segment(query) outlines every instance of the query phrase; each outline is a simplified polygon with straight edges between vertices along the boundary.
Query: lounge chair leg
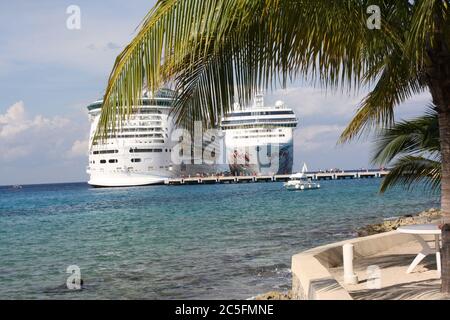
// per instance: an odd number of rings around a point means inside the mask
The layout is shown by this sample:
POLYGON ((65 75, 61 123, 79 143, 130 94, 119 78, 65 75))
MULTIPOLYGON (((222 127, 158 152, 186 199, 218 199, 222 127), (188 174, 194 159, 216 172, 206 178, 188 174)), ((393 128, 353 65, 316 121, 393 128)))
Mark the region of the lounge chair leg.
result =
POLYGON ((408 274, 412 272, 417 265, 426 257, 427 253, 421 252, 415 257, 415 258, 407 270, 407 272, 408 274))
POLYGON ((441 277, 441 257, 440 252, 436 252, 436 256, 437 270, 439 278, 441 277))
POLYGON ((437 270, 439 278, 441 277, 441 261, 440 246, 439 235, 436 235, 435 238, 435 244, 436 258, 437 270))

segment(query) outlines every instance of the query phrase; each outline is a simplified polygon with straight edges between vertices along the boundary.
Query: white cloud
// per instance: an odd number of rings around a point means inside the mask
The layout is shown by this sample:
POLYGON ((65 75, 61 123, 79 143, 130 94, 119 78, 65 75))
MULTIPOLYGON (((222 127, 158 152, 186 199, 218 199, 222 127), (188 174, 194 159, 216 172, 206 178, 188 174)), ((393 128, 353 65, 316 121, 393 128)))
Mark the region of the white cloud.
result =
MULTIPOLYGON (((366 139, 355 141, 351 144, 339 145, 337 143, 340 136, 356 112, 361 101, 368 92, 363 90, 357 95, 350 95, 339 92, 327 91, 319 88, 300 86, 296 85, 290 88, 277 90, 267 95, 268 105, 278 100, 283 100, 287 106, 294 110, 299 120, 299 125, 294 132, 295 150, 295 160, 302 159, 306 156, 317 159, 327 154, 331 156, 319 160, 332 166, 340 153, 342 159, 347 158, 349 163, 366 166, 370 155, 372 138, 371 134, 366 139), (359 149, 360 153, 351 151, 359 149), (343 154, 345 149, 349 155, 343 154)), ((396 120, 412 118, 423 113, 431 98, 427 91, 411 98, 396 108, 395 113, 396 120)))
POLYGON ((81 134, 85 137, 86 131, 85 130, 86 126, 82 125, 79 120, 75 121, 69 118, 57 116, 51 117, 46 117, 42 115, 30 116, 27 111, 23 101, 19 101, 8 108, 4 114, 0 114, 0 160, 6 162, 30 157, 34 155, 34 160, 59 159, 65 154, 69 154, 74 157, 82 155, 81 151, 84 145, 84 141, 77 139, 81 134))
MULTIPOLYGON (((24 10, 20 15, 10 15, 0 26, 6 28, 5 32, 10 34, 0 53, 0 61, 5 61, 5 68, 0 69, 0 73, 12 72, 17 68, 16 62, 32 64, 46 64, 59 65, 103 76, 107 75, 112 67, 116 57, 124 46, 136 35, 135 29, 143 15, 142 10, 134 8, 135 16, 128 16, 117 19, 106 12, 86 5, 81 6, 82 14, 82 29, 72 30, 67 29, 65 21, 68 16, 65 11, 66 7, 62 4, 49 6, 38 6, 24 10), (21 28, 12 28, 11 24, 21 25, 21 28)), ((146 7, 150 5, 149 3, 145 3, 146 7)))
MULTIPOLYGON (((305 119, 322 117, 323 118, 332 118, 334 123, 345 123, 351 119, 355 114, 359 105, 369 91, 361 91, 358 95, 350 94, 345 94, 341 92, 335 92, 313 87, 294 86, 286 89, 279 89, 268 95, 268 99, 272 102, 279 99, 284 101, 289 107, 293 108, 300 120, 305 119)), ((400 119, 414 117, 422 114, 426 107, 431 101, 431 94, 427 91, 410 98, 396 108, 396 119, 400 119)))
POLYGON ((396 108, 396 121, 403 119, 408 119, 419 116, 424 114, 425 109, 429 106, 432 101, 431 94, 427 91, 422 93, 414 96, 403 103, 396 108))
POLYGON ((5 147, 0 156, 0 159, 7 161, 11 161, 18 158, 24 157, 30 154, 32 150, 30 146, 24 145, 20 145, 22 146, 11 146, 6 148, 5 147))
POLYGON ((299 149, 303 151, 313 151, 325 147, 330 148, 336 146, 336 143, 341 133, 345 128, 344 126, 334 125, 310 125, 312 126, 302 127, 296 130, 294 134, 295 146, 299 149))
POLYGON ((291 88, 276 90, 272 95, 284 101, 287 105, 295 110, 296 114, 300 117, 317 116, 321 115, 330 116, 348 116, 354 113, 364 94, 360 94, 356 96, 348 95, 338 92, 328 92, 323 89, 311 87, 291 87, 291 88))
POLYGON ((5 114, 0 115, 0 139, 4 139, 11 138, 25 131, 30 130, 37 131, 65 127, 69 120, 61 117, 46 118, 41 115, 38 115, 31 119, 28 118, 26 114, 23 101, 19 101, 8 108, 5 114))
POLYGON ((4 115, 0 115, 0 138, 3 138, 17 134, 26 129, 26 125, 24 121, 25 114, 23 102, 19 101, 11 106, 4 115))
POLYGON ((67 157, 72 158, 83 156, 87 156, 88 155, 88 151, 89 143, 88 139, 84 140, 76 140, 73 144, 69 151, 66 154, 67 157))

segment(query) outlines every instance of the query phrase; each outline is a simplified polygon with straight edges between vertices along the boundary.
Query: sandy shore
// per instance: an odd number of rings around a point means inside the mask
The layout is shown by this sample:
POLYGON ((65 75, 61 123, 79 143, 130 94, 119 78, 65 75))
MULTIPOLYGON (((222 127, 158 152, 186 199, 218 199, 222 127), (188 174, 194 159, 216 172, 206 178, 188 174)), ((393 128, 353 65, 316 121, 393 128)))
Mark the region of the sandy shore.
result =
MULTIPOLYGON (((380 223, 366 225, 356 230, 359 237, 362 237, 385 232, 396 230, 399 226, 417 224, 421 224, 435 222, 439 221, 441 217, 440 211, 439 209, 431 208, 431 209, 414 214, 397 217, 391 219, 387 219, 380 223)), ((291 300, 291 292, 282 292, 272 291, 257 296, 253 299, 258 300, 291 300)))

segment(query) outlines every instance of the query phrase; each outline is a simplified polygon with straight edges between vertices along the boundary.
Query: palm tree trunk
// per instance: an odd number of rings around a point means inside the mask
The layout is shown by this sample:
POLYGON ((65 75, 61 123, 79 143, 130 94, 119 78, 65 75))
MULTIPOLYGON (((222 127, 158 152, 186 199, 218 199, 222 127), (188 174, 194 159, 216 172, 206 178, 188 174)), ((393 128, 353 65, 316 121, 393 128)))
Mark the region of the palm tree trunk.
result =
POLYGON ((442 247, 441 252, 442 278, 441 291, 445 294, 450 294, 450 54, 446 54, 442 55, 442 50, 437 56, 432 56, 433 66, 429 68, 428 77, 428 81, 434 104, 437 106, 438 115, 442 165, 441 186, 441 197, 442 229, 442 247))
POLYGON ((443 217, 442 240, 442 292, 450 295, 450 109, 448 105, 447 110, 443 110, 439 112, 439 121, 440 137, 442 160, 441 196, 441 209, 443 217))
POLYGON ((442 229, 442 248, 441 253, 442 257, 441 261, 442 265, 442 282, 441 291, 446 294, 450 294, 450 54, 447 49, 443 55, 441 50, 437 55, 431 55, 433 65, 428 70, 428 82, 433 101, 437 108, 439 121, 439 128, 441 151, 442 166, 441 185, 441 195, 442 229))
POLYGON ((437 107, 439 122, 439 128, 441 151, 442 166, 441 185, 441 197, 442 229, 442 245, 441 254, 442 278, 441 291, 445 294, 450 294, 450 54, 442 60, 442 55, 438 61, 446 61, 443 63, 435 64, 431 69, 433 72, 428 73, 428 81, 430 90, 433 98, 433 102, 437 107))
POLYGON ((433 102, 437 108, 439 121, 439 127, 442 163, 441 188, 441 210, 443 219, 442 234, 441 265, 442 263, 442 280, 441 291, 446 294, 450 294, 450 49, 447 44, 447 40, 443 31, 445 23, 440 15, 435 15, 434 22, 437 28, 434 35, 429 37, 426 46, 427 55, 429 59, 425 69, 425 77, 432 96, 433 102))
POLYGON ((444 218, 444 223, 450 223, 450 104, 447 109, 439 112, 439 125, 440 137, 441 151, 442 161, 441 200, 441 208, 444 218))

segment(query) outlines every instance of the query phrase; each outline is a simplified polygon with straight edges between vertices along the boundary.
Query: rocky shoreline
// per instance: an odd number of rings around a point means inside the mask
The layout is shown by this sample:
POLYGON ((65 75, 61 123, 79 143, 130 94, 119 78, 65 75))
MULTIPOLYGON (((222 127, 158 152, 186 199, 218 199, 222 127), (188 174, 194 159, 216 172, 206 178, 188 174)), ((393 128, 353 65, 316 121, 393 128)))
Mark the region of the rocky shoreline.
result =
POLYGON ((291 291, 285 292, 271 291, 254 297, 254 300, 291 300, 292 298, 291 291))
POLYGON ((400 217, 396 217, 391 219, 386 219, 382 223, 371 224, 367 225, 356 230, 359 237, 362 237, 385 232, 396 230, 400 226, 416 224, 423 224, 430 223, 434 221, 438 221, 441 217, 440 211, 439 209, 431 208, 431 209, 423 211, 419 213, 410 215, 405 215, 400 217))
MULTIPOLYGON (((358 237, 362 237, 385 232, 396 230, 400 226, 416 224, 422 224, 434 222, 438 222, 441 218, 441 214, 439 209, 432 208, 416 214, 406 215, 390 219, 386 219, 380 223, 370 224, 362 227, 356 230, 358 237)), ((292 300, 291 291, 283 292, 271 291, 254 297, 254 300, 292 300)))

